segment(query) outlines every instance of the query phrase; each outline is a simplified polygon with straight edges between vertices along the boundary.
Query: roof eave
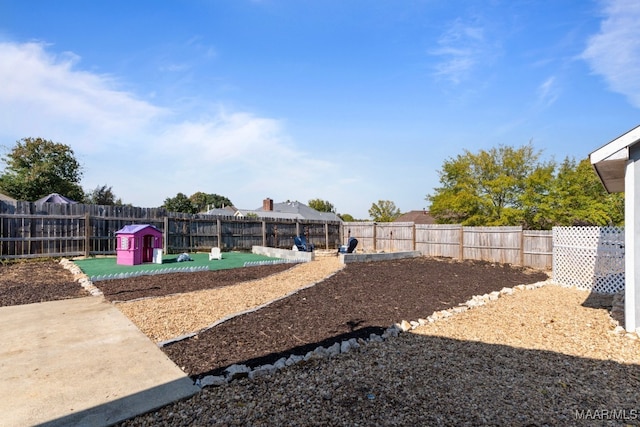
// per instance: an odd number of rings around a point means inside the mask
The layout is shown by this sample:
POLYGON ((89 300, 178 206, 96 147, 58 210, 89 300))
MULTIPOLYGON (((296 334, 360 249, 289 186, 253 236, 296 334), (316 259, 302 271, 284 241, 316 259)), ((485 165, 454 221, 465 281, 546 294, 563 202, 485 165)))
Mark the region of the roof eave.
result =
POLYGON ((640 141, 640 125, 589 154, 589 159, 605 189, 610 193, 619 192, 624 192, 624 183, 626 164, 629 159, 629 149, 640 141))

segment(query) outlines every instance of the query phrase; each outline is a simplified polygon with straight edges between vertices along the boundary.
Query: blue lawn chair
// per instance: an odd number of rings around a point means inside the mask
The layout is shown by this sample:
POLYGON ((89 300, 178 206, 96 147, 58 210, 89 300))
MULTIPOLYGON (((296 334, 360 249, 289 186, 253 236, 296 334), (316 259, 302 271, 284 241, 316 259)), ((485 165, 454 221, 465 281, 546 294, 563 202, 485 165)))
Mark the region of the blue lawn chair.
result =
POLYGON ((347 245, 343 245, 339 248, 338 253, 349 253, 349 254, 354 252, 356 247, 358 243, 358 240, 353 237, 349 237, 347 245))
POLYGON ((296 236, 295 238, 294 236, 294 242, 298 250, 298 251, 307 252, 311 252, 315 249, 314 248, 313 244, 307 244, 305 237, 296 236))

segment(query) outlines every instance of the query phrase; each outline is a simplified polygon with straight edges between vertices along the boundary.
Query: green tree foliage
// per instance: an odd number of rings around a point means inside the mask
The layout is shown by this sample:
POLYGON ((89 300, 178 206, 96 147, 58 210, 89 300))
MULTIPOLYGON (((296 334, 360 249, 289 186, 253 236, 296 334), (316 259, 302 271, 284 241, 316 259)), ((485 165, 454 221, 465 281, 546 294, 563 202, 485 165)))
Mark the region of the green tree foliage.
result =
POLYGON ((308 201, 308 206, 315 210, 320 212, 335 213, 335 208, 333 204, 328 201, 327 201, 320 199, 313 199, 308 201))
POLYGON ((89 193, 85 194, 85 203, 99 205, 123 205, 122 200, 116 197, 112 190, 111 186, 104 185, 102 186, 97 186, 94 190, 89 193))
POLYGON ((6 166, 0 177, 0 190, 15 199, 33 201, 52 193, 58 193, 74 200, 80 201, 84 199, 84 192, 79 183, 82 176, 81 166, 76 159, 73 151, 69 146, 40 138, 22 138, 8 153, 2 160, 6 166))
POLYGON ((500 146, 487 151, 483 150, 476 154, 467 151, 456 158, 445 161, 440 177, 441 187, 436 188, 436 193, 426 197, 431 203, 430 213, 442 223, 459 223, 472 226, 486 225, 495 226, 508 225, 521 220, 521 195, 525 190, 528 178, 536 169, 539 155, 529 143, 528 145, 518 148, 500 146))
POLYGON ((209 208, 219 208, 225 206, 232 206, 232 202, 226 197, 215 194, 210 194, 202 192, 197 192, 188 197, 183 193, 178 193, 175 197, 166 199, 161 207, 173 212, 196 213, 205 211, 209 208))
POLYGON ((622 224, 624 208, 623 196, 619 194, 607 194, 591 167, 589 160, 585 159, 578 163, 567 158, 559 166, 553 162, 539 162, 540 154, 529 144, 519 148, 501 147, 475 154, 468 151, 454 159, 448 159, 440 172, 440 187, 436 188, 434 194, 428 195, 426 199, 431 202, 430 213, 441 223, 457 223, 470 226, 492 226, 521 225, 526 229, 549 229, 555 225, 591 225, 622 224))
POLYGON ((224 206, 233 206, 232 202, 227 197, 221 196, 217 194, 210 194, 202 192, 196 192, 189 197, 189 199, 195 207, 196 212, 203 212, 209 209, 217 208, 221 208, 224 206))
POLYGON ((197 213, 196 207, 189 198, 183 193, 179 192, 174 198, 166 198, 162 206, 164 208, 171 212, 197 213))
POLYGON ((584 159, 577 164, 574 160, 567 159, 559 166, 551 199, 554 201, 553 208, 555 223, 565 225, 595 225, 622 224, 624 220, 624 197, 622 193, 611 194, 607 193, 592 167, 588 159, 584 159))
POLYGON ((527 178, 525 188, 521 196, 521 212, 519 218, 520 222, 514 221, 512 225, 521 225, 526 229, 549 229, 555 224, 555 207, 553 201, 553 188, 555 165, 554 163, 549 163, 538 166, 527 178))
POLYGON ((371 207, 368 212, 373 221, 380 222, 391 222, 401 215, 400 210, 396 206, 394 202, 386 200, 379 200, 378 203, 373 203, 371 207))
POLYGON ((355 218, 351 215, 347 213, 348 214, 341 214, 337 215, 343 220, 341 221, 348 222, 354 222, 355 220, 355 218))

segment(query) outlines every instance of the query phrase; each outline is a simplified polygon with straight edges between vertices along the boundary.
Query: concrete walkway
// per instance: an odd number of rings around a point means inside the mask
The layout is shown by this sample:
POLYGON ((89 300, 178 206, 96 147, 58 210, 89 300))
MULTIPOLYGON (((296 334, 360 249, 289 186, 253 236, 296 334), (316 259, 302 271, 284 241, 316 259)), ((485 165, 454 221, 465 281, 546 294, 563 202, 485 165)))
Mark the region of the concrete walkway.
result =
POLYGON ((150 411, 166 404, 195 394, 199 389, 156 345, 141 332, 116 308, 101 297, 87 297, 76 299, 0 308, 0 424, 5 427, 38 425, 55 426, 107 426, 142 413, 150 411))

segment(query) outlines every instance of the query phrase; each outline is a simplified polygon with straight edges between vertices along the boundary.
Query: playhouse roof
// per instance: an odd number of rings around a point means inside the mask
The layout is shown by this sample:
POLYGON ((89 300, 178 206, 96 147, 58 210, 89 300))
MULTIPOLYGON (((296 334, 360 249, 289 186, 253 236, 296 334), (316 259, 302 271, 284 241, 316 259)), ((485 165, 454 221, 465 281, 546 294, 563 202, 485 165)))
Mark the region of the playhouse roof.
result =
POLYGON ((141 231, 147 228, 151 228, 152 229, 158 233, 162 233, 159 229, 152 225, 148 224, 135 224, 133 225, 127 225, 125 226, 121 229, 117 231, 116 230, 116 234, 136 234, 141 231))

